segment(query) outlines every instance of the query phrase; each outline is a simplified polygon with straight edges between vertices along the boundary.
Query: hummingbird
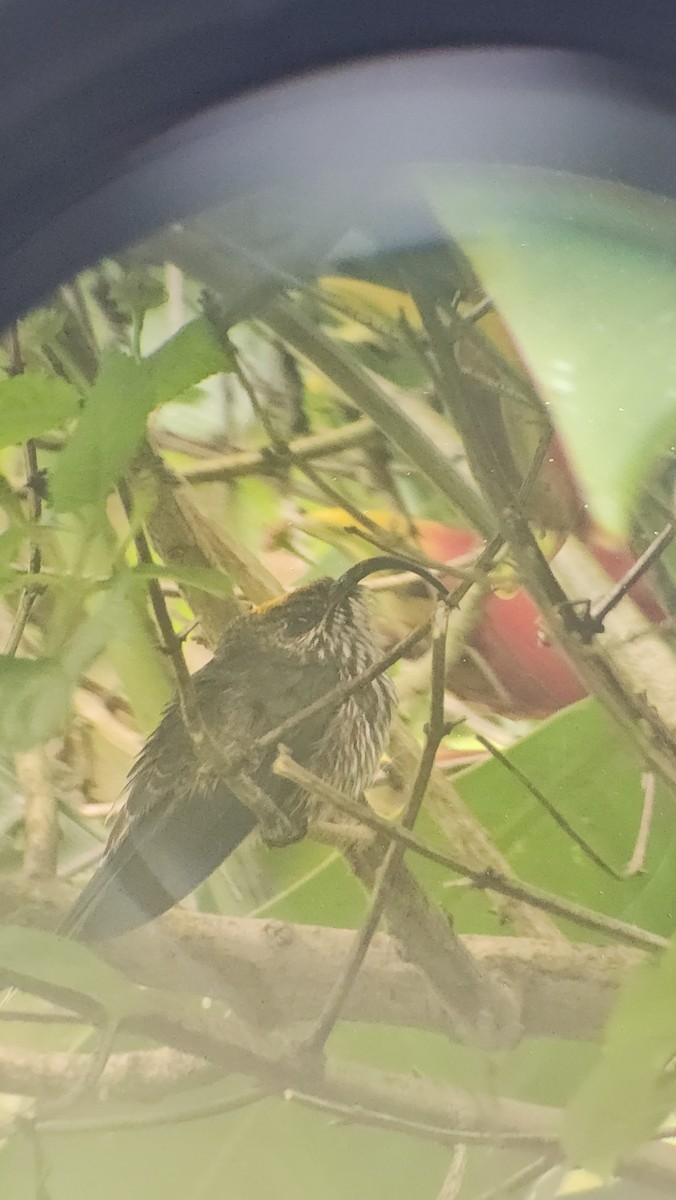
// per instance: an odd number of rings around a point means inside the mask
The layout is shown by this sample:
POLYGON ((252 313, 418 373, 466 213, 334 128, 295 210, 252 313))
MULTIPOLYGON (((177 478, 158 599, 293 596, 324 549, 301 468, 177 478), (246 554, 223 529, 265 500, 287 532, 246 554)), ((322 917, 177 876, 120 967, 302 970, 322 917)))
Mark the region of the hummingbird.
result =
MULTIPOLYGON (((355 565, 337 579, 321 578, 235 618, 226 629, 212 660, 192 676, 202 726, 225 760, 238 761, 249 778, 302 835, 313 812, 312 796, 272 772, 278 746, 259 743, 263 737, 346 681, 354 681, 378 663, 383 649, 374 629, 361 580, 374 570, 412 568, 445 593, 442 583, 421 567, 398 557, 381 556, 355 565)), ((84 941, 112 938, 149 922, 184 898, 213 873, 257 826, 255 811, 236 797, 233 783, 211 755, 203 758, 185 726, 179 698, 172 699, 129 774, 126 800, 116 819, 100 863, 64 921, 60 931, 84 941)), ((352 799, 357 801, 372 782, 387 741, 396 699, 390 677, 381 672, 344 698, 299 721, 283 738, 294 760, 352 799)))

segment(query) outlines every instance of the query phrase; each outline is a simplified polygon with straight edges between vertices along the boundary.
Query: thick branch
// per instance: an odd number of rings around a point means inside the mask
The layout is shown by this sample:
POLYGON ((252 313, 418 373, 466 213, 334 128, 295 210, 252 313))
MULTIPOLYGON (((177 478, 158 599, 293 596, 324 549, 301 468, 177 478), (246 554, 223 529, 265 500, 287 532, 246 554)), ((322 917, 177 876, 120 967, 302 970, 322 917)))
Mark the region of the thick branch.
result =
MULTIPOLYGON (((262 1029, 316 1018, 352 943, 353 931, 250 918, 234 918, 186 912, 178 908, 146 928, 99 945, 99 952, 138 983, 171 991, 204 994, 234 1007, 262 1029)), ((552 943, 524 938, 464 936, 460 939, 483 969, 504 978, 517 1003, 526 1037, 597 1038, 626 974, 643 958, 633 950, 552 943)), ((381 933, 374 938, 344 1010, 344 1019, 451 1032, 446 1008, 419 968, 402 957, 397 940, 381 933)), ((31 884, 18 875, 0 880, 0 920, 52 929, 69 906, 71 889, 57 883, 31 884)))
MULTIPOLYGON (((131 1051, 112 1055, 108 1058, 97 1086, 97 1092, 108 1100, 156 1101, 180 1088, 189 1088, 211 1081, 216 1073, 203 1060, 175 1050, 163 1048, 149 1051, 131 1051)), ((92 1056, 83 1053, 61 1052, 39 1053, 19 1047, 1 1046, 0 1051, 0 1093, 33 1096, 40 1100, 58 1099, 78 1085, 87 1070, 92 1056)))

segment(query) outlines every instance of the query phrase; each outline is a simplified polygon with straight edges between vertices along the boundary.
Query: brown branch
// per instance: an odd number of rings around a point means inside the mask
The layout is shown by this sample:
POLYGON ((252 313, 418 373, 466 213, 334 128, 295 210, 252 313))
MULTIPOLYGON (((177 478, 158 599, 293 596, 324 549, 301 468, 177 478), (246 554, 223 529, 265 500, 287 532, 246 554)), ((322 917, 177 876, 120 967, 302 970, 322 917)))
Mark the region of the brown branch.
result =
MULTIPOLYGON (((262 1029, 315 1018, 347 956, 354 931, 251 918, 231 918, 176 909, 152 925, 98 946, 98 951, 131 978, 144 986, 208 996, 243 1014, 262 1029)), ((528 939, 463 935, 460 940, 485 971, 504 978, 516 998, 527 1037, 597 1038, 625 976, 643 959, 639 952, 615 947, 595 947, 528 939)), ((344 1008, 345 1019, 452 1032, 446 1006, 416 965, 402 958, 396 939, 377 933, 344 1008)), ((62 884, 29 884, 22 876, 0 877, 0 920, 53 929, 70 905, 72 889, 62 884)))
POLYGON ((274 771, 314 794, 325 802, 352 816, 429 860, 445 866, 451 871, 468 879, 477 887, 515 898, 625 944, 649 950, 659 950, 667 948, 668 940, 648 931, 558 897, 543 890, 517 880, 499 875, 491 869, 475 869, 455 857, 430 847, 399 825, 387 821, 371 811, 364 811, 360 805, 344 796, 334 788, 293 761, 288 754, 282 751, 274 764, 274 771))
POLYGON ((590 608, 589 617, 592 622, 602 627, 606 617, 628 593, 633 586, 657 560, 672 541, 676 533, 676 522, 672 519, 655 538, 618 583, 611 591, 604 601, 590 608))
MULTIPOLYGON (((200 711, 191 674, 188 670, 183 654, 181 639, 175 633, 164 595, 157 579, 148 579, 147 591, 162 640, 162 648, 169 657, 172 665, 183 723, 197 754, 201 751, 207 739, 207 734, 200 711)), ((153 559, 148 540, 141 528, 132 533, 139 563, 152 566, 153 559)), ((118 482, 118 491, 130 528, 134 530, 134 518, 133 503, 129 487, 123 479, 118 482)))
MULTIPOLYGON (((163 561, 181 566, 217 569, 239 580, 237 566, 225 536, 220 536, 198 509, 187 485, 182 485, 147 443, 140 449, 130 480, 143 486, 148 477, 156 496, 156 503, 147 521, 151 541, 163 561)), ((234 598, 215 596, 195 587, 185 587, 183 591, 193 611, 199 615, 201 625, 208 640, 215 646, 220 639, 226 626, 241 611, 234 598)), ((250 596, 256 601, 268 598, 269 592, 261 587, 261 592, 250 596)))
MULTIPOLYGON (((315 1052, 322 1050, 344 1006, 383 915, 387 908, 391 890, 396 885, 405 852, 400 844, 390 842, 380 867, 366 916, 349 958, 336 982, 307 1043, 308 1050, 315 1052)), ((433 631, 431 705, 425 745, 411 795, 402 819, 403 826, 410 829, 414 825, 420 810, 437 750, 445 732, 444 711, 445 669, 445 654, 449 609, 445 603, 439 603, 433 631)), ((469 1041, 469 1030, 465 1030, 465 1036, 469 1041)), ((354 852, 349 856, 354 860, 357 856, 354 852)))
MULTIPOLYGON (((354 1123, 379 1125, 445 1144, 475 1141, 495 1145, 549 1150, 558 1147, 562 1124, 562 1110, 507 1098, 467 1092, 444 1082, 382 1072, 359 1063, 330 1060, 321 1079, 307 1073, 303 1064, 283 1052, 282 1045, 268 1038, 253 1045, 241 1028, 224 1012, 200 1013, 173 1005, 165 999, 158 1014, 130 1020, 129 1027, 154 1038, 161 1037, 176 1049, 198 1056, 226 1071, 235 1070, 254 1075, 265 1089, 278 1091, 282 1095, 329 1110, 354 1123)), ((658 1186, 673 1189, 676 1178, 676 1154, 671 1146, 649 1145, 640 1149, 624 1167, 631 1177, 645 1179, 658 1186)))
MULTIPOLYGON (((124 1099, 149 1102, 156 1101, 179 1088, 189 1088, 213 1080, 215 1071, 199 1058, 166 1048, 146 1051, 130 1051, 110 1056, 100 1077, 97 1090, 108 1100, 124 1099)), ((19 1047, 3 1045, 0 1049, 0 1092, 34 1097, 40 1100, 56 1100, 79 1083, 87 1070, 91 1059, 90 1054, 69 1052, 37 1052, 19 1047)))
MULTIPOLYGON (((181 477, 194 485, 204 482, 225 481, 249 475, 278 475, 288 461, 284 455, 281 459, 271 447, 260 451, 242 452, 213 457, 208 462, 193 466, 187 466, 181 472, 181 477)), ((294 439, 288 443, 288 454, 294 462, 301 463, 318 459, 357 446, 369 444, 378 434, 377 428, 369 418, 362 417, 336 430, 308 435, 294 439)))

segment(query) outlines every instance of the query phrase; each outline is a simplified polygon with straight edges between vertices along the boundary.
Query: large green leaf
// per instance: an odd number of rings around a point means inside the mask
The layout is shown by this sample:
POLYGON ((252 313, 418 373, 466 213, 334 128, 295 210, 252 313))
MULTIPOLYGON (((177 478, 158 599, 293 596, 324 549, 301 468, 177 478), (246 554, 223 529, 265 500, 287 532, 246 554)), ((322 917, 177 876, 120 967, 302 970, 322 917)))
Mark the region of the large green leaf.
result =
MULTIPOLYGON (((84 672, 112 640, 119 637, 122 630, 128 626, 130 616, 129 577, 123 574, 114 584, 93 598, 90 614, 53 648, 53 653, 36 659, 18 658, 8 655, 0 655, 0 745, 10 752, 25 749, 45 741, 60 731, 68 719, 72 692, 84 672)), ((162 698, 154 694, 149 697, 157 711, 170 692, 165 680, 162 698)))
POLYGON ((149 1007, 146 997, 120 973, 95 955, 80 943, 46 932, 23 927, 5 926, 0 929, 0 976, 38 981, 49 986, 76 992, 95 1002, 110 1018, 118 1021, 133 1014, 147 1012, 149 1007))
MULTIPOLYGON (((644 872, 627 879, 612 879, 596 866, 540 806, 522 782, 499 762, 491 760, 463 772, 455 781, 458 792, 487 829, 520 877, 555 893, 607 913, 628 918, 666 935, 672 933, 676 888, 676 820, 671 798, 658 783, 644 872)), ((643 763, 600 704, 590 699, 562 711, 510 749, 508 757, 532 781, 607 862, 621 873, 632 855, 641 815, 643 763)), ((476 898, 446 891, 446 904, 453 903, 453 911, 462 928, 475 928, 476 898)))
POLYGON ((148 376, 149 386, 154 396, 153 408, 181 395, 194 385, 215 374, 234 370, 234 361, 214 332, 206 318, 198 317, 182 327, 159 348, 143 360, 143 367, 148 376))
POLYGON ((44 375, 34 372, 5 379, 0 382, 0 448, 34 438, 61 426, 77 414, 78 408, 78 393, 73 387, 61 378, 44 375))
POLYGON ((204 319, 198 318, 179 331, 151 355, 139 362, 118 351, 111 352, 103 362, 99 375, 85 400, 84 410, 72 437, 60 456, 51 477, 51 498, 56 511, 71 512, 83 506, 102 502, 128 466, 143 436, 148 415, 158 406, 183 393, 189 386, 219 371, 226 370, 232 363, 204 319))
POLYGON ((642 1142, 655 1134, 676 1103, 676 1077, 673 1067, 676 1044, 676 943, 660 959, 647 962, 636 970, 626 983, 606 1032, 602 1057, 577 1093, 569 1108, 565 1141, 571 1161, 604 1177, 612 1175, 618 1159, 627 1156, 642 1142))
POLYGON ((61 730, 68 714, 69 678, 57 661, 45 658, 30 660, 0 655, 0 743, 8 751, 23 750, 47 740, 61 730))
POLYGON ((556 173, 506 169, 436 175, 429 186, 433 204, 446 230, 461 243, 512 332, 525 361, 552 412, 596 518, 616 533, 625 532, 634 497, 659 455, 669 449, 676 436, 676 204, 628 189, 556 173))
MULTIPOLYGON (((225 1103, 240 1084, 221 1083, 205 1091, 170 1098, 158 1108, 164 1122, 156 1127, 134 1126, 135 1116, 142 1122, 148 1115, 148 1105, 127 1105, 121 1112, 130 1126, 115 1133, 75 1133, 59 1135, 39 1132, 40 1144, 48 1168, 49 1200, 74 1200, 95 1195, 98 1200, 180 1200, 261 1200, 343 1200, 347 1196, 367 1197, 371 1200, 435 1200, 449 1163, 449 1149, 382 1130, 365 1129, 275 1098, 225 1115, 171 1122, 172 1113, 222 1095, 225 1103)), ((35 1165, 32 1142, 18 1132, 0 1152, 0 1187, 5 1195, 24 1198, 34 1195, 35 1165)))

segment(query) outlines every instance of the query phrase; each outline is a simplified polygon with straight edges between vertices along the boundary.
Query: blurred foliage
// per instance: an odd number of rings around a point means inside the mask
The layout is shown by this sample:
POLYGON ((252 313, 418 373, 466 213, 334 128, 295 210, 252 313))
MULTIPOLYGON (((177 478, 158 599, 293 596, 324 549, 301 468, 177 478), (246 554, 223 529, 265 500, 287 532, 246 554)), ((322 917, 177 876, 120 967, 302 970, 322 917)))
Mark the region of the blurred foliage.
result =
MULTIPOLYGON (((51 801, 59 821, 58 872, 80 884, 90 870, 134 752, 172 694, 172 673, 151 618, 146 586, 158 580, 191 670, 207 660, 196 595, 249 599, 245 550, 285 588, 343 568, 383 546, 471 566, 462 535, 474 529, 476 547, 501 516, 475 482, 464 444, 449 418, 430 335, 415 297, 430 297, 446 331, 465 321, 471 351, 458 376, 473 392, 477 420, 506 432, 505 479, 522 483, 539 445, 550 445, 530 495, 529 519, 556 547, 575 536, 595 554, 603 541, 627 564, 672 512, 674 278, 674 257, 656 255, 676 223, 665 201, 651 243, 641 219, 654 203, 627 193, 522 179, 449 179, 437 173, 422 180, 420 204, 430 203, 450 236, 428 251, 344 261, 320 254, 290 274, 236 250, 219 234, 228 214, 169 233, 88 271, 7 334, 0 366, 0 628, 7 651, 0 657, 0 865, 7 876, 20 868, 28 834, 13 756, 47 744, 59 747, 51 801), (158 452, 177 495, 188 495, 210 528, 243 548, 218 569, 185 561, 178 533, 174 559, 152 541, 161 480, 148 466, 148 444, 158 452), (135 534, 148 531, 153 560, 140 562, 135 534), (353 433, 364 412, 374 423, 353 433), (326 346, 339 348, 332 372, 326 346)), ((522 880, 669 938, 676 909, 676 823, 673 791, 658 779, 645 862, 630 878, 621 878, 634 849, 645 791, 645 761, 599 701, 553 692, 545 721, 516 695, 500 703, 495 667, 474 630, 461 653, 480 679, 448 708, 456 722, 438 757, 469 809, 522 880), (531 781, 618 875, 604 874, 541 806, 523 779, 531 781), (488 755, 477 734, 501 746, 519 775, 488 755)), ((41 1133, 11 1119, 29 1103, 12 1096, 1 1110, 8 1134, 0 1148, 0 1188, 18 1200, 217 1198, 296 1200, 366 1195, 372 1200, 438 1196, 450 1163, 450 1149, 412 1134, 365 1128, 275 1098, 221 1114, 243 1083, 229 1078, 157 1099, 150 1125, 147 1105, 98 1098, 88 1107, 119 1124, 113 1134, 75 1125, 41 1133)), ((540 1038, 492 1055, 419 1030, 341 1024, 329 1047, 350 1059, 537 1104, 571 1105, 567 1136, 573 1162, 610 1178, 620 1156, 650 1136, 673 1109, 673 950, 628 981, 602 1046, 540 1038)), ((203 911, 354 928, 364 916, 365 898, 338 851, 311 842, 271 851, 253 838, 187 902, 203 911)), ((144 1010, 144 992, 92 953, 38 930, 0 929, 0 968, 15 984, 30 978, 93 1000, 105 1024, 144 1010)), ((445 870, 421 859, 411 863, 426 892, 463 933, 512 934, 487 894, 457 884, 445 870)), ((459 1200, 475 1200, 536 1157, 526 1149, 470 1146, 459 1200)), ((430 611, 426 591, 405 581, 372 598, 384 637, 392 643, 430 611)), ((0 1049, 69 1050, 88 1038, 78 1026, 1 1021, 0 1049)), ((427 718, 429 677, 424 654, 394 667, 402 718, 420 741, 427 718)), ((669 648, 675 556, 671 549, 644 580, 669 648)), ((449 849, 437 814, 425 812, 418 833, 440 849, 449 849)), ((524 1199, 556 1194, 545 1162, 540 1182, 511 1190, 524 1199)), ((515 603, 500 635, 517 655, 526 653, 515 624, 515 603)), ((566 937, 600 946, 604 939, 561 921, 566 937)), ((27 989, 5 1007, 44 1009, 27 989)), ((118 1035, 120 1049, 153 1044, 118 1035)))

